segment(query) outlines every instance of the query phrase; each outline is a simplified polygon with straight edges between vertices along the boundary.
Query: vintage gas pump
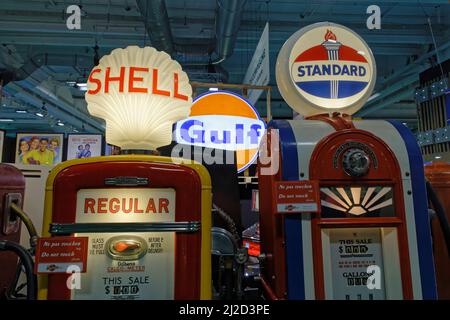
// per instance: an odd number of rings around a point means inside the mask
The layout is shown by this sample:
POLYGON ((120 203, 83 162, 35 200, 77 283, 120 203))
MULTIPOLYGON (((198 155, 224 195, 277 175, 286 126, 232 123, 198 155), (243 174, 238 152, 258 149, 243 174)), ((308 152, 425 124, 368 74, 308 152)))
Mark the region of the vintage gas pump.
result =
POLYGON ((431 225, 433 237, 433 250, 435 262, 438 295, 439 299, 450 300, 450 229, 447 222, 450 220, 450 163, 442 162, 437 162, 425 165, 425 174, 429 184, 428 189, 432 188, 430 198, 436 214, 436 219, 433 219, 431 225), (433 196, 435 200, 440 203, 433 203, 433 196))
POLYGON ((305 120, 280 120, 271 122, 265 151, 270 157, 268 161, 261 158, 259 165, 261 236, 262 283, 268 296, 274 299, 345 299, 349 300, 404 299, 436 299, 436 290, 427 202, 421 153, 411 132, 404 125, 391 121, 353 121, 350 115, 362 107, 372 93, 376 77, 375 61, 369 47, 357 34, 345 27, 327 22, 304 27, 288 39, 279 53, 276 72, 278 86, 283 97, 294 110, 305 116, 305 120), (266 170, 277 162, 278 156, 279 170, 266 170))
MULTIPOLYGON (((13 212, 11 208, 12 203, 22 208, 22 199, 24 198, 25 184, 25 179, 21 172, 13 166, 5 164, 0 164, 0 246, 4 246, 3 241, 6 241, 19 244, 20 240, 20 235, 21 221, 13 212)), ((2 271, 0 274, 0 300, 5 296, 5 290, 11 286, 16 272, 18 260, 18 255, 14 252, 10 250, 6 251, 1 247, 0 256, 0 263, 2 271)))
MULTIPOLYGON (((191 161, 148 155, 146 151, 171 143, 172 123, 189 115, 192 90, 187 76, 179 64, 164 53, 151 48, 128 47, 114 50, 111 54, 102 58, 89 77, 86 99, 90 113, 106 120, 106 142, 122 147, 124 155, 67 161, 54 168, 47 181, 43 235, 51 238, 43 239, 36 256, 43 257, 37 265, 37 270, 41 274, 39 284, 39 299, 209 299, 211 295, 210 244, 211 220, 211 187, 209 174, 204 167, 191 161), (88 238, 84 259, 82 253, 77 260, 49 260, 44 242, 50 245, 59 239, 59 246, 77 244, 88 238), (77 268, 82 273, 68 274, 77 268)), ((77 250, 85 249, 81 246, 77 250)))

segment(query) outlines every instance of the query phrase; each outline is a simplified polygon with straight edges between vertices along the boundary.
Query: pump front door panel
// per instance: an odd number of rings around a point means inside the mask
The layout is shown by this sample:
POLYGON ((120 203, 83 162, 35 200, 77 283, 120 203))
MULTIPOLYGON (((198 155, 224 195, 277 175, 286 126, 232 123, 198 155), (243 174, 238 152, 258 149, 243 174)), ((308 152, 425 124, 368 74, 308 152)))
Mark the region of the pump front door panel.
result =
MULTIPOLYGON (((89 236, 88 259, 89 272, 80 275, 80 288, 73 289, 71 298, 76 300, 99 299, 129 300, 134 299, 174 299, 174 292, 175 232, 147 232, 145 233, 84 233, 79 236, 89 236)), ((159 189, 137 188, 107 189, 82 189, 77 192, 76 223, 167 222, 175 222, 175 190, 170 188, 159 189)))
MULTIPOLYGON (((201 221, 201 182, 196 172, 191 168, 169 163, 123 162, 104 162, 75 165, 60 172, 54 181, 53 216, 52 223, 70 224, 91 223, 157 223, 186 222, 201 221), (137 185, 120 185, 120 181, 143 181, 137 185), (119 181, 115 186, 110 181, 119 181), (124 179, 124 177, 133 177, 137 179, 124 179)), ((200 299, 200 268, 201 232, 105 232, 101 229, 95 232, 78 233, 74 236, 89 236, 87 272, 80 275, 80 286, 69 290, 67 286, 68 275, 60 274, 48 275, 48 299, 200 299)))

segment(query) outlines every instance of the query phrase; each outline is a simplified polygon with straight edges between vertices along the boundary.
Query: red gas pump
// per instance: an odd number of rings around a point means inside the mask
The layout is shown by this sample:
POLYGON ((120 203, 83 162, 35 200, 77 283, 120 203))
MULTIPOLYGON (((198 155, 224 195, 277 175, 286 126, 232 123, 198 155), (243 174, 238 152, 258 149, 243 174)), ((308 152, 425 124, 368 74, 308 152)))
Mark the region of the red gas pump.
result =
POLYGON ((192 161, 165 157, 151 156, 153 150, 171 143, 173 123, 188 116, 192 102, 192 90, 187 75, 169 55, 149 47, 141 48, 133 46, 124 49, 116 49, 102 58, 89 77, 86 99, 90 113, 106 120, 106 141, 121 148, 123 155, 70 160, 53 168, 47 180, 43 229, 43 236, 36 254, 38 261, 36 269, 41 275, 38 282, 40 299, 109 300, 210 299, 211 292, 211 183, 209 174, 205 167, 192 161))
MULTIPOLYGON (((20 234, 21 220, 11 211, 11 204, 15 204, 20 207, 22 207, 22 199, 24 198, 25 184, 25 179, 20 170, 19 170, 13 166, 5 164, 0 164, 0 241, 9 241, 13 243, 20 243, 20 234)), ((14 252, 8 251, 0 251, 0 263, 2 271, 0 273, 0 298, 5 297, 5 292, 11 285, 17 269, 18 256, 14 252)))
MULTIPOLYGON (((445 240, 449 235, 445 233, 440 224, 445 223, 441 220, 447 220, 447 224, 450 219, 450 164, 443 162, 436 162, 425 166, 425 174, 443 208, 442 208, 445 212, 440 213, 446 215, 446 219, 442 217, 439 219, 433 219, 431 224, 433 237, 433 249, 436 271, 437 285, 438 295, 439 299, 450 299, 450 252, 449 243, 445 240)), ((440 208, 433 208, 437 211, 440 208)))
POLYGON ((274 120, 269 123, 269 134, 265 153, 270 154, 270 161, 259 158, 259 180, 261 227, 262 282, 267 296, 273 299, 379 300, 388 299, 436 299, 436 291, 428 210, 422 159, 416 140, 407 127, 394 121, 358 121, 351 119, 351 115, 358 111, 370 97, 376 81, 376 64, 370 49, 358 35, 346 27, 329 22, 321 22, 303 28, 290 37, 282 47, 278 56, 276 72, 278 86, 283 97, 293 109, 304 116, 306 120, 274 120))
POLYGON ((197 164, 174 164, 169 158, 146 156, 128 156, 124 155, 69 161, 55 168, 48 179, 47 186, 46 207, 43 234, 55 237, 71 235, 77 237, 89 237, 86 272, 80 275, 80 289, 70 290, 67 285, 69 274, 49 274, 47 278, 41 277, 40 298, 55 299, 197 299, 210 297, 209 239, 210 217, 206 213, 211 206, 209 175, 204 167, 197 164))

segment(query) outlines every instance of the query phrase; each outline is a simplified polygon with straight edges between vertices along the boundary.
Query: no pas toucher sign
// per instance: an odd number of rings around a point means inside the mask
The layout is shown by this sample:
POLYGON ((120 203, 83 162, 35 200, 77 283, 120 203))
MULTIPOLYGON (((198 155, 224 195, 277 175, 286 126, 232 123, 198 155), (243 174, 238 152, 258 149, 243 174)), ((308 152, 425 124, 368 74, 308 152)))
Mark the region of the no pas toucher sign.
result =
POLYGON ((318 182, 310 180, 305 180, 303 181, 280 181, 275 183, 273 191, 274 206, 273 211, 277 214, 293 213, 316 212, 320 212, 320 198, 318 182))

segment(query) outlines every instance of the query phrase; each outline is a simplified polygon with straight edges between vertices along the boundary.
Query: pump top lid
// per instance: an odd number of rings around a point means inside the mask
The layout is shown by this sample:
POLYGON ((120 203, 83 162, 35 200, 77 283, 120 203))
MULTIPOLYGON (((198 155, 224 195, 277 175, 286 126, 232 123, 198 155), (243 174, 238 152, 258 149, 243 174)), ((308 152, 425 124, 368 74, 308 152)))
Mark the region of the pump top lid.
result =
POLYGON ((344 26, 329 22, 321 22, 302 28, 291 36, 285 43, 279 53, 276 64, 276 79, 281 95, 293 110, 304 116, 309 116, 326 112, 337 112, 352 114, 358 111, 371 95, 376 81, 376 64, 372 53, 366 42, 356 33, 344 26))
POLYGON ((181 65, 170 57, 167 53, 158 51, 151 47, 140 48, 136 46, 130 46, 124 49, 115 49, 108 55, 101 58, 99 65, 93 68, 88 80, 86 98, 89 114, 106 120, 106 142, 124 149, 143 150, 153 150, 161 146, 170 144, 172 139, 172 124, 189 116, 192 100, 192 91, 187 74, 182 70, 181 65))

